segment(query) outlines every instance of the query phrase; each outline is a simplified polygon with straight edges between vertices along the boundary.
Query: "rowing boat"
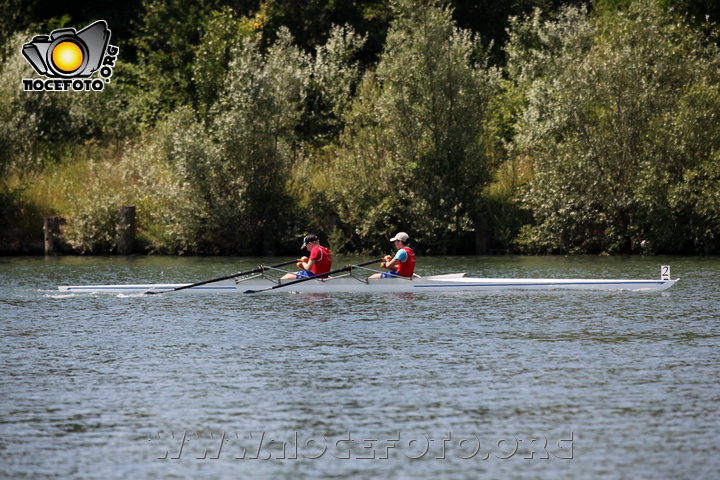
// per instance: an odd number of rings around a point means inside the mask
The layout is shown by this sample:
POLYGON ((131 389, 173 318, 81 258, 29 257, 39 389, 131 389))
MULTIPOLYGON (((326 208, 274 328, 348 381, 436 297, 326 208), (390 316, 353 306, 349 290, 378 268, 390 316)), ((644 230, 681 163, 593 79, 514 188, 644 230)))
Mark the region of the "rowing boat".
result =
MULTIPOLYGON (((641 291, 663 291, 674 285, 679 279, 670 280, 669 267, 662 266, 660 279, 650 280, 622 279, 576 279, 486 278, 466 277, 464 273, 458 273, 408 278, 389 278, 371 279, 350 274, 334 276, 324 279, 313 279, 301 282, 290 280, 280 280, 263 274, 239 278, 228 279, 181 289, 179 293, 223 293, 304 292, 313 293, 356 292, 379 293, 483 291, 528 290, 618 290, 641 291), (277 288, 288 282, 297 282, 285 288, 277 288)), ((138 294, 175 291, 192 284, 129 284, 117 285, 58 286, 59 290, 64 292, 85 293, 138 294)))

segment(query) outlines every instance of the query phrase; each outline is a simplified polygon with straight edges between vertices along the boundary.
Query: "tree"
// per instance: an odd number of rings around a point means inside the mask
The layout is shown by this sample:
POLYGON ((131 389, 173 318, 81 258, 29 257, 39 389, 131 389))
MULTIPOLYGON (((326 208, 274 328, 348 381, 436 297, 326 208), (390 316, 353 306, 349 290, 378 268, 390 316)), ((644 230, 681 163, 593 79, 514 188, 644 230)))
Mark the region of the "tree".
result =
POLYGON ((535 174, 524 197, 524 205, 533 211, 536 225, 526 227, 520 244, 529 251, 617 253, 639 252, 643 246, 661 251, 683 251, 704 245, 717 221, 717 214, 689 213, 687 204, 672 199, 689 188, 699 200, 718 187, 714 172, 705 186, 694 185, 690 174, 714 164, 719 127, 701 119, 720 114, 717 108, 718 67, 720 58, 716 49, 679 17, 658 7, 654 1, 642 0, 632 3, 624 14, 612 12, 591 19, 578 9, 565 9, 556 20, 538 21, 537 14, 516 25, 508 48, 510 60, 509 68, 519 88, 523 88, 527 102, 514 141, 515 153, 533 158, 535 174), (689 245, 674 233, 677 224, 686 224, 694 214, 694 239, 689 245), (707 124, 708 130, 691 135, 684 125, 707 124), (559 40, 559 31, 582 40, 570 43, 559 40))
MULTIPOLYGON (((225 15, 230 26, 235 26, 234 11, 227 7, 221 9, 222 0, 142 0, 143 11, 136 34, 132 40, 132 47, 137 50, 137 55, 142 74, 139 80, 146 90, 152 90, 157 99, 155 103, 157 110, 154 117, 172 111, 178 106, 192 103, 196 95, 193 73, 202 73, 202 68, 198 69, 195 62, 207 65, 206 57, 198 58, 198 54, 207 53, 200 47, 203 36, 223 40, 227 27, 218 26, 217 17, 225 15), (207 28, 219 28, 217 32, 209 32, 207 28)), ((243 14, 253 0, 246 2, 233 2, 234 6, 243 14)), ((221 55, 224 45, 217 45, 216 54, 221 55)), ((201 96, 207 92, 201 92, 201 96)))
POLYGON ((307 108, 301 132, 306 140, 322 144, 335 140, 343 128, 345 115, 352 103, 356 89, 362 74, 357 57, 367 38, 359 36, 351 26, 332 26, 327 42, 317 47, 313 61, 307 108))
POLYGON ((484 129, 488 114, 488 106, 499 80, 497 71, 486 68, 487 52, 477 36, 456 26, 449 8, 426 2, 400 1, 395 4, 397 11, 375 76, 368 77, 355 107, 339 164, 338 193, 355 188, 359 191, 375 188, 373 205, 369 206, 356 195, 335 194, 344 223, 355 225, 357 235, 368 235, 384 247, 387 235, 398 229, 416 232, 415 239, 429 251, 439 253, 461 250, 481 224, 480 190, 489 178, 489 166, 484 149, 484 129))
POLYGON ((295 132, 302 117, 309 76, 309 58, 295 46, 288 31, 284 29, 266 53, 262 53, 257 39, 247 36, 234 48, 224 84, 225 88, 212 108, 209 124, 198 121, 191 110, 185 107, 174 114, 177 128, 169 134, 166 146, 167 158, 196 201, 197 209, 202 218, 197 231, 202 238, 198 250, 214 249, 225 252, 264 253, 272 251, 283 239, 277 233, 287 231, 286 225, 291 216, 288 186, 296 139, 295 132))

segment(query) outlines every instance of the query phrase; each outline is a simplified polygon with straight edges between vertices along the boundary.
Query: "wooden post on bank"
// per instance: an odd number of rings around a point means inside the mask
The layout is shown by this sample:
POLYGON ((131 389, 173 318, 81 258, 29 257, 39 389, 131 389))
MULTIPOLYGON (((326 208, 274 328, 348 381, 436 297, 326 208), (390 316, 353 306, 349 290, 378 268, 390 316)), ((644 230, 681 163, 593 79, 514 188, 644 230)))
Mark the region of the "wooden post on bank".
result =
POLYGON ((117 246, 119 255, 128 255, 133 253, 134 249, 136 230, 136 210, 135 206, 121 206, 119 212, 118 239, 117 246))
POLYGON ((44 230, 44 249, 45 255, 55 255, 59 254, 61 234, 61 227, 64 222, 64 219, 58 216, 53 216, 44 218, 43 232, 44 230))

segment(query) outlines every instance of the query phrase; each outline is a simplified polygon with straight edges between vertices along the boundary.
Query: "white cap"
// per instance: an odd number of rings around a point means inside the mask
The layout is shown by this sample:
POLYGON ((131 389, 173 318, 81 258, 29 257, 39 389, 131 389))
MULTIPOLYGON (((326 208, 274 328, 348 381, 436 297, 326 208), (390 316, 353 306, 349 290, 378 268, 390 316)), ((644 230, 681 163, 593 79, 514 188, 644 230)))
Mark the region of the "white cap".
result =
POLYGON ((403 243, 407 243, 409 239, 409 235, 407 233, 403 232, 399 232, 394 237, 389 240, 392 242, 399 240, 403 242, 403 243))

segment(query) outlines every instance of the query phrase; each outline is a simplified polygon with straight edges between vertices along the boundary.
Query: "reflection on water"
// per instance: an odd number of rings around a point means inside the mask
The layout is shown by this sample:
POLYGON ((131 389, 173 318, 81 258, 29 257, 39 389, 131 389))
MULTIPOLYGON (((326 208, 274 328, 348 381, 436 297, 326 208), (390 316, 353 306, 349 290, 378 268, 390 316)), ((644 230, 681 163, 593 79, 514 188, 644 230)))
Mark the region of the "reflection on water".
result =
MULTIPOLYGON (((670 264, 681 281, 667 292, 545 292, 422 294, 309 294, 184 296, 180 295, 134 296, 59 294, 57 284, 193 282, 284 259, 70 257, 0 259, 0 362, 0 459, 8 478, 293 478, 600 478, 710 478, 720 467, 715 448, 719 421, 720 325, 720 260, 707 258, 459 257, 419 260, 419 274, 463 272, 480 277, 657 278, 660 264, 670 264)), ((337 259, 339 265, 359 259, 337 259)))

